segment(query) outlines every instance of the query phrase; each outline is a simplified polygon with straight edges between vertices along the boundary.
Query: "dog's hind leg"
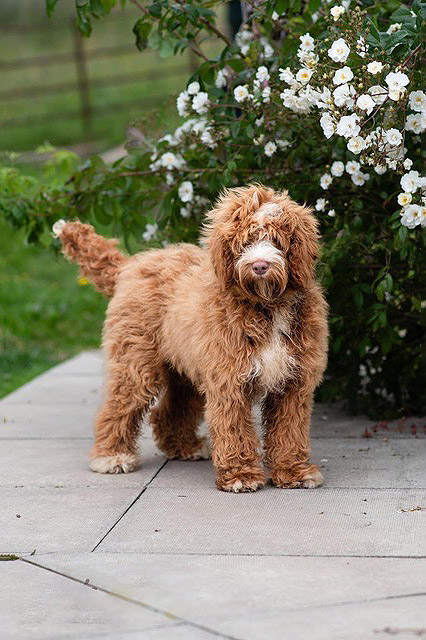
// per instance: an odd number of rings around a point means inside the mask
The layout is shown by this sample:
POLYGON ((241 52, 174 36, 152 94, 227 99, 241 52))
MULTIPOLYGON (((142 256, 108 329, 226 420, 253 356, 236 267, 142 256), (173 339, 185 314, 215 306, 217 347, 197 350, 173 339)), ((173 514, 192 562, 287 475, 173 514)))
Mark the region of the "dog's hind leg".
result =
POLYGON ((108 384, 107 399, 98 416, 95 427, 95 443, 90 455, 90 466, 92 470, 101 473, 126 473, 134 470, 139 466, 138 445, 138 436, 143 416, 148 410, 161 388, 161 370, 155 370, 145 362, 131 361, 121 360, 109 364, 110 373, 108 384))
POLYGON ((170 459, 193 460, 206 459, 210 457, 209 443, 205 437, 200 438, 197 434, 197 430, 202 417, 204 404, 203 399, 190 381, 169 368, 163 393, 157 406, 152 409, 149 419, 153 430, 154 438, 159 448, 170 459))

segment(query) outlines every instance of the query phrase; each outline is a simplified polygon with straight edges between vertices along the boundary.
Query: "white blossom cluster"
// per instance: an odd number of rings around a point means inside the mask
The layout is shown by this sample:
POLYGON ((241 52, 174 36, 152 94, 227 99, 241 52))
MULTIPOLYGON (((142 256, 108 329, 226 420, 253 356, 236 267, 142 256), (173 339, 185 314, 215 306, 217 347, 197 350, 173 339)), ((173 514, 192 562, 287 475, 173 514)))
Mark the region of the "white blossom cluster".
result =
MULTIPOLYGON (((299 70, 279 69, 279 80, 289 86, 279 94, 284 106, 293 112, 304 115, 316 107, 320 113, 319 122, 325 137, 329 139, 335 136, 344 138, 348 152, 358 157, 359 161, 346 162, 346 171, 355 185, 362 186, 369 178, 369 173, 360 167, 372 166, 377 174, 381 175, 388 170, 410 170, 413 161, 406 157, 407 150, 404 143, 407 132, 419 135, 426 130, 426 95, 422 90, 409 91, 410 78, 401 67, 393 70, 379 60, 372 60, 364 67, 366 74, 352 69, 347 63, 351 48, 344 38, 337 38, 322 55, 329 66, 331 60, 337 67, 331 73, 320 76, 317 68, 320 62, 316 49, 316 44, 310 33, 300 36, 301 43, 297 53, 301 65, 299 70), (402 130, 393 126, 371 130, 371 125, 378 114, 387 116, 384 121, 392 122, 392 111, 402 100, 411 111, 406 117, 402 130)), ((420 224, 424 225, 424 200, 412 204, 410 200, 401 212, 401 223, 412 228, 420 224)), ((324 173, 320 179, 320 187, 326 191, 333 183, 333 178, 343 174, 343 162, 334 162, 330 173, 324 173)), ((335 23, 343 16, 348 7, 343 5, 330 8, 330 12, 335 23)), ((362 35, 357 41, 356 52, 364 58, 368 53, 368 47, 362 35)), ((326 203, 321 197, 317 202, 317 211, 325 210, 326 203)), ((421 176, 417 189, 424 189, 421 176)), ((398 25, 392 25, 394 31, 399 29, 398 25)))
MULTIPOLYGON (((227 102, 233 102, 236 108, 251 117, 256 131, 252 143, 273 163, 277 153, 291 146, 282 125, 272 114, 279 105, 300 116, 317 111, 321 128, 326 139, 339 138, 344 140, 347 153, 345 161, 335 160, 320 178, 320 188, 326 192, 337 178, 347 175, 355 186, 362 187, 370 178, 371 168, 378 175, 391 171, 405 172, 401 179, 402 193, 398 196, 402 224, 411 228, 426 224, 425 208, 426 178, 411 170, 413 163, 406 155, 405 136, 417 136, 426 130, 426 94, 420 90, 410 90, 410 74, 403 66, 392 68, 389 62, 373 59, 364 36, 358 36, 356 43, 349 37, 337 37, 324 48, 324 41, 316 42, 309 32, 301 36, 297 54, 297 67, 277 68, 273 48, 263 36, 244 25, 234 40, 242 57, 257 57, 259 66, 246 69, 243 83, 234 80, 238 74, 230 65, 217 69, 214 85, 228 93, 227 102), (366 62, 351 68, 351 48, 366 62), (407 113, 402 128, 394 116, 402 105, 407 113)), ((215 105, 197 81, 193 81, 177 97, 177 112, 187 120, 173 132, 160 139, 151 157, 150 169, 164 173, 166 185, 175 185, 180 202, 180 215, 185 218, 198 213, 207 201, 202 195, 196 194, 197 180, 189 179, 185 151, 197 148, 200 144, 213 151, 231 135, 228 128, 215 122, 215 105)), ((344 0, 339 5, 330 7, 330 15, 337 28, 350 15, 349 0, 344 0)), ((337 213, 324 197, 319 197, 315 209, 333 218, 337 213)), ((153 236, 157 231, 148 225, 145 234, 153 236)), ((395 23, 387 32, 393 33, 402 26, 395 23)), ((277 14, 271 18, 276 22, 281 17, 277 14)))

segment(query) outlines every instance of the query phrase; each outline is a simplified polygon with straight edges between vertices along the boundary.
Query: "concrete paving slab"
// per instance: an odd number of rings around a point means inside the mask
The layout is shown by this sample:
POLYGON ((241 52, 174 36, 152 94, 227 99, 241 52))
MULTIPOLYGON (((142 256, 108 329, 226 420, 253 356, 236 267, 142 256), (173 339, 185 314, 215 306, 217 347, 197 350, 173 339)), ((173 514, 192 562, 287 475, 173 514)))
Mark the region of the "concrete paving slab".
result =
POLYGON ((66 405, 45 403, 39 404, 7 404, 6 401, 0 402, 0 440, 22 438, 20 439, 65 438, 92 438, 94 421, 98 410, 99 400, 95 395, 90 402, 66 405))
POLYGON ((118 639, 116 634, 109 634, 95 637, 90 636, 90 640, 95 640, 102 637, 102 640, 212 640, 216 637, 216 640, 227 637, 221 634, 214 632, 214 633, 203 630, 184 623, 175 623, 163 627, 159 627, 147 630, 120 634, 118 639))
POLYGON ((347 605, 338 605, 334 607, 321 607, 313 610, 308 608, 286 613, 285 617, 273 611, 258 615, 253 615, 237 618, 230 614, 227 621, 221 621, 217 625, 217 629, 225 628, 232 637, 247 640, 282 640, 346 640, 387 640, 394 637, 398 640, 412 640, 426 637, 426 595, 408 598, 392 599, 369 603, 359 602, 347 605))
POLYGON ((29 488, 0 489, 0 502, 1 523, 0 532, 0 553, 22 553, 31 552, 35 549, 39 552, 55 552, 67 550, 90 551, 117 520, 137 496, 142 488, 114 487, 110 485, 100 492, 99 487, 85 488, 50 487, 37 489, 29 488))
POLYGON ((2 409, 16 405, 28 405, 30 411, 32 405, 40 405, 49 406, 58 405, 91 404, 98 403, 102 393, 103 382, 100 377, 91 375, 69 375, 65 376, 59 375, 55 375, 53 371, 50 375, 44 375, 37 378, 6 397, 1 402, 2 409))
POLYGON ((185 489, 148 489, 99 547, 99 551, 122 552, 253 554, 308 555, 426 556, 426 490, 321 489, 311 490, 289 490, 267 487, 253 494, 229 494, 215 490, 185 489), (405 512, 400 510, 421 507, 421 511, 405 512))
MULTIPOLYGON (((320 466, 325 478, 325 487, 348 487, 392 488, 408 487, 426 488, 426 441, 419 443, 415 440, 390 440, 386 442, 379 440, 352 439, 348 440, 317 438, 312 441, 312 460, 320 466)), ((211 461, 201 461, 194 466, 193 462, 170 461, 159 476, 154 481, 152 486, 156 488, 212 488, 214 484, 214 473, 211 461)))
POLYGON ((81 584, 56 574, 19 561, 2 563, 0 587, 0 603, 1 637, 5 640, 57 640, 63 638, 74 638, 79 640, 114 631, 116 638, 121 638, 121 632, 132 631, 142 633, 143 628, 149 630, 156 626, 163 628, 169 622, 165 616, 81 584))
POLYGON ((99 474, 90 470, 88 462, 88 453, 92 442, 85 439, 77 440, 48 440, 7 440, 2 442, 2 463, 0 467, 0 487, 23 487, 27 488, 36 487, 54 487, 59 488, 96 487, 108 493, 110 489, 116 490, 122 487, 141 487, 151 479, 165 461, 165 457, 160 453, 153 442, 149 439, 144 439, 142 445, 142 466, 136 471, 129 474, 99 474))
MULTIPOLYGON (((149 555, 96 553, 41 556, 36 560, 42 564, 81 580, 90 577, 91 583, 171 612, 184 619, 238 638, 270 638, 328 637, 312 634, 311 619, 319 608, 330 613, 331 624, 321 621, 323 629, 336 631, 331 637, 338 639, 345 638, 345 610, 354 605, 361 611, 371 603, 373 607, 382 600, 392 599, 394 609, 402 605, 400 618, 391 618, 394 624, 409 623, 402 614, 405 601, 411 594, 425 592, 426 559, 348 558, 330 558, 223 556, 149 555), (281 636, 287 629, 287 619, 293 619, 292 635, 281 636), (117 564, 122 570, 117 574, 117 564)), ((367 625, 361 628, 366 632, 371 628, 367 625)), ((364 635, 353 635, 360 639, 364 635)), ((368 623, 374 622, 370 616, 368 623)))

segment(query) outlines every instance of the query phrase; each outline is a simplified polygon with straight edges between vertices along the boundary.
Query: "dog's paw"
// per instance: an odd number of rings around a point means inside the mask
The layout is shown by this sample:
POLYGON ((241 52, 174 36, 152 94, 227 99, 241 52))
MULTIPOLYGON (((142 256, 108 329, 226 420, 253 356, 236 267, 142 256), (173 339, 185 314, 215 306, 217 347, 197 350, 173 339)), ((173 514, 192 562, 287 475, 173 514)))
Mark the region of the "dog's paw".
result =
POLYGON ((109 456, 100 456, 92 458, 90 462, 90 468, 95 472, 104 474, 108 473, 111 474, 128 473, 138 468, 139 464, 139 459, 136 454, 124 453, 119 453, 109 456))
POLYGON ((175 448, 161 448, 169 460, 176 460, 191 461, 207 459, 211 458, 211 449, 209 441, 206 437, 202 437, 196 446, 192 445, 181 445, 175 448))
POLYGON ((324 478, 316 465, 309 465, 304 469, 294 470, 288 469, 286 470, 272 471, 271 476, 271 483, 280 488, 305 488, 309 489, 317 487, 323 484, 324 478))
POLYGON ((219 490, 235 493, 246 492, 253 492, 262 487, 265 483, 265 475, 263 471, 256 468, 250 471, 230 470, 220 472, 216 480, 216 485, 219 490))
POLYGON ((201 437, 199 446, 191 452, 186 453, 186 452, 179 456, 179 459, 184 460, 203 460, 211 458, 211 448, 209 440, 205 437, 201 437))

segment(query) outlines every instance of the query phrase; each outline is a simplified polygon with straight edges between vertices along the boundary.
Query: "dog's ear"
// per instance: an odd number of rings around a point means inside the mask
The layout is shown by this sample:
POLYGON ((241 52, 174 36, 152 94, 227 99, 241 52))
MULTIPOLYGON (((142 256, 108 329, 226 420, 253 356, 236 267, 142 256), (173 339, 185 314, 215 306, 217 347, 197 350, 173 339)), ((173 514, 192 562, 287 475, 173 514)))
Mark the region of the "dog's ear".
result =
POLYGON ((297 205, 297 210, 294 211, 294 218, 296 223, 290 235, 290 244, 287 257, 289 272, 289 281, 291 285, 297 288, 306 288, 311 282, 314 276, 314 267, 319 254, 319 240, 318 223, 316 219, 313 215, 311 209, 297 205))
POLYGON ((234 274, 234 256, 229 243, 221 232, 219 228, 212 228, 209 234, 207 242, 214 270, 217 277, 224 286, 231 286, 234 274))

